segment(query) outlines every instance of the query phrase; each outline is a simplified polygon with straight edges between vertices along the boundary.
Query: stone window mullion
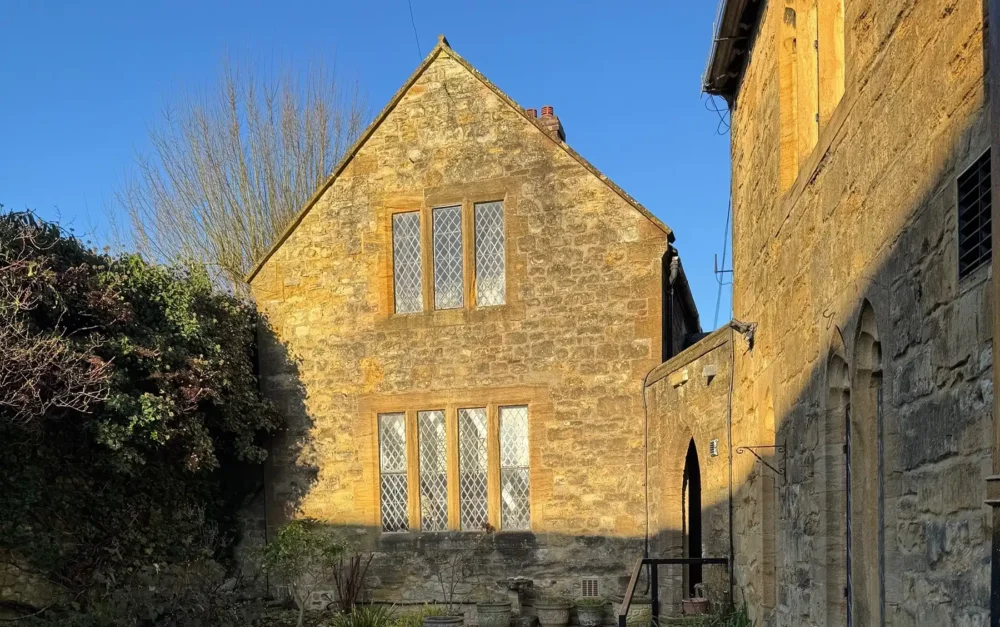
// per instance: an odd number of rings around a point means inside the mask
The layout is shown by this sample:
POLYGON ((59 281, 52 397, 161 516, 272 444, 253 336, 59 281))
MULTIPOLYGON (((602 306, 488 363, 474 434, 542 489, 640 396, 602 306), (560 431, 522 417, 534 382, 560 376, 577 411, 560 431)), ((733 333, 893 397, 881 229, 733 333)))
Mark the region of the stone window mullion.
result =
POLYGON ((409 529, 415 531, 420 531, 421 527, 419 483, 420 476, 419 469, 419 450, 417 420, 416 410, 406 410, 406 438, 408 483, 411 487, 408 492, 409 529))
POLYGON ((427 251, 421 256, 422 272, 424 279, 422 283, 422 293, 423 311, 433 312, 434 308, 434 285, 435 281, 433 256, 433 241, 432 208, 425 207, 420 211, 421 219, 421 225, 420 238, 422 251, 427 251))
POLYGON ((476 282, 475 271, 475 218, 472 202, 466 200, 462 204, 463 250, 464 255, 463 266, 465 281, 463 288, 464 292, 464 300, 466 307, 474 307, 476 300, 474 287, 476 282))
POLYGON ((487 450, 488 472, 487 479, 488 511, 488 519, 491 526, 496 529, 500 529, 500 516, 501 504, 499 434, 498 405, 491 402, 487 407, 487 450))
POLYGON ((451 405, 446 408, 447 442, 448 470, 448 528, 452 530, 460 530, 460 483, 458 413, 457 406, 451 405))

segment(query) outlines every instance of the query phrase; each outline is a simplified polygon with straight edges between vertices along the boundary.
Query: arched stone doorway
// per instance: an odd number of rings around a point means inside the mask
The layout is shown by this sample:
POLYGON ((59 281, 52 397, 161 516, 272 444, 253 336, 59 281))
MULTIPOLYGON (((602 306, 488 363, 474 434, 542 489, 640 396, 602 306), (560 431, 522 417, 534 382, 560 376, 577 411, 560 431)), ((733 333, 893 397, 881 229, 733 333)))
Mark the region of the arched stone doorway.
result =
MULTIPOLYGON (((703 557, 702 522, 702 491, 700 463, 695 442, 693 437, 690 441, 686 457, 683 476, 682 507, 684 514, 684 557, 703 557)), ((703 570, 701 565, 692 565, 687 567, 685 575, 685 590, 689 596, 695 596, 694 587, 703 582, 703 570)))

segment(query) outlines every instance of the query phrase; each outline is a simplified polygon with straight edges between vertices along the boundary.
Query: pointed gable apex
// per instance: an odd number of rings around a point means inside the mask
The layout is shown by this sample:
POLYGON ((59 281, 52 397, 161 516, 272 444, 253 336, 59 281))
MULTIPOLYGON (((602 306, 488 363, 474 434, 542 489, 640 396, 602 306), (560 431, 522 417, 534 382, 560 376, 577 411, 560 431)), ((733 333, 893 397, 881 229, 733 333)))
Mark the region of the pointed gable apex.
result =
POLYGON ((413 85, 440 55, 445 55, 457 62, 505 103, 536 127, 538 131, 560 146, 565 152, 657 227, 665 233, 669 243, 674 241, 673 232, 660 220, 563 141, 554 138, 542 129, 537 119, 532 118, 514 101, 452 49, 444 35, 440 35, 438 42, 413 73, 378 114, 357 140, 345 153, 330 175, 316 190, 277 238, 270 248, 255 264, 244 280, 249 284, 262 268, 299 225, 314 205, 333 184, 359 151, 395 108, 413 85))

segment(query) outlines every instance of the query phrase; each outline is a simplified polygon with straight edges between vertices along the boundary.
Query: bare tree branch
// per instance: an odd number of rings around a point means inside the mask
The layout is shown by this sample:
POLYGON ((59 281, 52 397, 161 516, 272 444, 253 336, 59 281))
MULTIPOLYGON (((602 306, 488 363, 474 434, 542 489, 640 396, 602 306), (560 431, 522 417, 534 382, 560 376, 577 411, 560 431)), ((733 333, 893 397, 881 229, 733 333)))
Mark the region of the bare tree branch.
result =
POLYGON ((186 100, 175 111, 165 110, 160 124, 150 130, 151 153, 137 157, 135 170, 116 191, 116 201, 131 222, 133 243, 143 254, 159 260, 194 259, 211 268, 217 280, 236 291, 243 290, 243 278, 326 177, 349 146, 359 137, 369 117, 366 101, 357 85, 342 86, 333 72, 317 66, 300 75, 286 70, 273 75, 252 64, 225 63, 214 89, 186 100))

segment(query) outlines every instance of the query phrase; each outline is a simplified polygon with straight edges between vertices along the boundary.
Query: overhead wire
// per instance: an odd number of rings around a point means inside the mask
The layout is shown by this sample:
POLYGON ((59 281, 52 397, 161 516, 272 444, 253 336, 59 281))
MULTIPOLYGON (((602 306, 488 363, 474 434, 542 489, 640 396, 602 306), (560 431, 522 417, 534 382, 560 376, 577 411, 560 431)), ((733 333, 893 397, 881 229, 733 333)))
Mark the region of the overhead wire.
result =
POLYGON ((407 0, 411 25, 413 32, 417 49, 418 55, 418 59, 422 60, 423 56, 415 23, 413 11, 412 4, 411 0, 407 0))
POLYGON ((719 120, 716 133, 721 136, 728 134, 731 128, 730 118, 731 112, 727 103, 724 107, 720 107, 715 95, 706 94, 705 107, 708 111, 714 112, 718 116, 719 120))
POLYGON ((716 270, 716 278, 718 285, 717 299, 714 317, 713 328, 717 328, 721 305, 723 291, 724 285, 731 285, 731 282, 727 282, 724 278, 726 271, 725 269, 728 250, 730 224, 732 213, 732 194, 730 190, 730 196, 725 224, 721 268, 716 270))

